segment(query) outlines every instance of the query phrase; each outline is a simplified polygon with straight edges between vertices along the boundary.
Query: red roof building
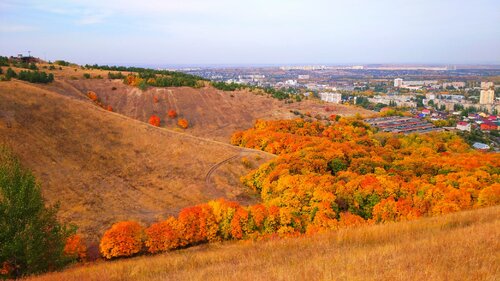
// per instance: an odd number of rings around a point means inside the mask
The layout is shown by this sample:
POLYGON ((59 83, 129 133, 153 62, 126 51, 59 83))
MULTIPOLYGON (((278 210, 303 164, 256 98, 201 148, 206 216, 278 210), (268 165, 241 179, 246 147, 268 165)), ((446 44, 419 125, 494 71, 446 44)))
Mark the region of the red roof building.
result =
POLYGON ((485 122, 480 125, 480 129, 484 131, 497 130, 498 130, 498 125, 490 121, 487 121, 485 122))

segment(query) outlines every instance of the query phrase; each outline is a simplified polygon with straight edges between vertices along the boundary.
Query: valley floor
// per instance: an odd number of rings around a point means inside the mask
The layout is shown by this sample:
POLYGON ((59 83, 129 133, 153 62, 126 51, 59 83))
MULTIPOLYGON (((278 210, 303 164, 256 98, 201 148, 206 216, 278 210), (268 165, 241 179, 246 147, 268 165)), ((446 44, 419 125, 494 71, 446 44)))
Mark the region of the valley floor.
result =
POLYGON ((260 242, 242 241, 244 242, 206 245, 149 257, 142 257, 78 266, 59 273, 53 273, 28 279, 33 280, 222 280, 475 280, 500 280, 500 206, 462 212, 439 217, 427 218, 409 222, 391 223, 336 231, 311 237, 260 242))

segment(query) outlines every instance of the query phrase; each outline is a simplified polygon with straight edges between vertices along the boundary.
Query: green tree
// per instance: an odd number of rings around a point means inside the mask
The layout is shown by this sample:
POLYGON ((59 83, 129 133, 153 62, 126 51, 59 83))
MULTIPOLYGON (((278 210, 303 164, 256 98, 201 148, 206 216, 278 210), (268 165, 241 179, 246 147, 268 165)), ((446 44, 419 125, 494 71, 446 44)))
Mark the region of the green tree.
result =
POLYGON ((343 160, 339 158, 335 158, 328 163, 328 169, 331 171, 332 175, 336 175, 339 172, 347 169, 348 168, 348 164, 343 160))
POLYGON ((17 76, 17 75, 13 69, 9 67, 6 72, 6 75, 5 75, 8 80, 12 78, 16 78, 17 76))
POLYGON ((41 194, 40 186, 36 183, 35 178, 30 171, 22 167, 18 159, 6 147, 0 147, 0 265, 7 264, 11 270, 7 277, 19 277, 24 275, 44 272, 49 270, 58 269, 70 261, 63 253, 66 240, 75 230, 58 222, 56 218, 57 206, 46 207, 41 194))

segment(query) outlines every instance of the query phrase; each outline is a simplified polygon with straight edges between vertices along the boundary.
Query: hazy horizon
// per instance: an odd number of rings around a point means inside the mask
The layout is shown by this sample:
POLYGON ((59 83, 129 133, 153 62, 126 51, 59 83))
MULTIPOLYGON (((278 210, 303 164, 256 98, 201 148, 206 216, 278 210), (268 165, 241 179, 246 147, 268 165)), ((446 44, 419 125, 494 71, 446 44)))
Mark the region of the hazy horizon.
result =
POLYGON ((255 1, 248 3, 226 0, 209 1, 187 0, 181 2, 167 1, 52 1, 41 4, 36 1, 6 1, 0 2, 0 38, 4 43, 0 45, 0 55, 28 54, 48 60, 62 59, 82 64, 146 65, 187 67, 192 66, 241 66, 399 64, 467 65, 500 65, 500 2, 491 0, 469 1, 433 1, 429 0, 411 1, 384 0, 380 1, 357 0, 348 2, 319 0, 307 1, 255 1))

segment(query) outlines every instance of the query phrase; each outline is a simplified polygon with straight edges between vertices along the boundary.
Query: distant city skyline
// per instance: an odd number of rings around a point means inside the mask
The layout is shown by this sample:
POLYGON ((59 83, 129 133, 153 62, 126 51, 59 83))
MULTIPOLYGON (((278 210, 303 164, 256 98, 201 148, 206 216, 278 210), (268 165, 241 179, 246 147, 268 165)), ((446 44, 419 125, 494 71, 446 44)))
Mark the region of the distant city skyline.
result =
POLYGON ((197 0, 169 1, 92 0, 82 1, 19 1, 5 0, 0 3, 0 55, 28 54, 49 60, 62 59, 82 64, 108 64, 152 66, 253 66, 309 65, 424 64, 446 65, 467 64, 500 64, 500 1, 489 0, 467 1, 444 0, 440 1, 422 0, 409 1, 383 0, 378 1, 358 0, 349 1, 321 0, 299 1, 258 0, 247 2, 228 0, 205 1, 197 0))

